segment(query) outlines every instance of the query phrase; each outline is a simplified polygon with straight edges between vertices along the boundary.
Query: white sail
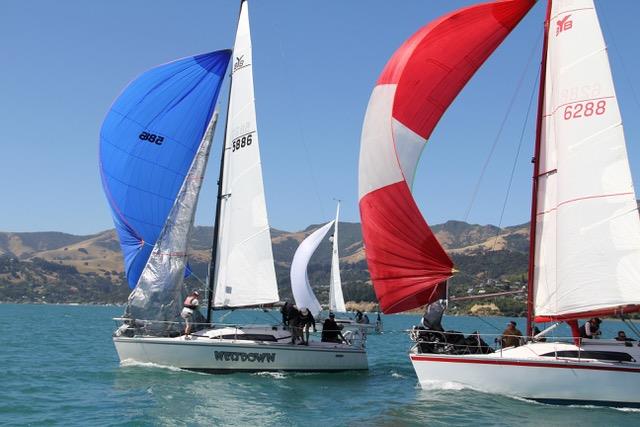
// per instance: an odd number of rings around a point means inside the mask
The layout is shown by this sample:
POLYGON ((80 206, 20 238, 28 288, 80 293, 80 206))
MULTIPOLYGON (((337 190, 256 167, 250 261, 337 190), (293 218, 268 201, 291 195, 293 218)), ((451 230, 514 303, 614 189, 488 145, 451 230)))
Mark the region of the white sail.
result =
POLYGON ((640 303, 640 225, 619 110, 609 64, 606 48, 592 0, 553 1, 548 38, 546 78, 539 170, 539 188, 537 199, 534 284, 535 294, 534 301, 536 317, 572 318, 576 314, 613 312, 616 307, 640 303))
POLYGON ((341 283, 339 262, 338 239, 338 230, 340 203, 338 202, 335 221, 334 232, 332 242, 332 259, 331 268, 330 291, 330 302, 329 307, 332 312, 346 312, 341 283))
POLYGON ((140 277, 135 288, 129 296, 126 312, 129 317, 139 319, 169 321, 175 321, 181 311, 184 294, 183 283, 186 264, 189 237, 191 232, 200 191, 209 155, 213 134, 219 113, 215 112, 210 122, 197 152, 159 237, 140 277))
POLYGON ((255 113, 251 42, 247 1, 241 7, 233 55, 232 81, 226 131, 224 172, 222 187, 223 191, 215 279, 214 306, 238 307, 272 303, 279 300, 265 199, 255 113))
POLYGON ((331 221, 315 231, 302 241, 295 253, 292 261, 290 275, 292 290, 295 302, 298 308, 308 308, 311 313, 316 317, 322 309, 310 285, 307 273, 307 267, 310 259, 317 248, 326 235, 329 230, 335 221, 331 221))

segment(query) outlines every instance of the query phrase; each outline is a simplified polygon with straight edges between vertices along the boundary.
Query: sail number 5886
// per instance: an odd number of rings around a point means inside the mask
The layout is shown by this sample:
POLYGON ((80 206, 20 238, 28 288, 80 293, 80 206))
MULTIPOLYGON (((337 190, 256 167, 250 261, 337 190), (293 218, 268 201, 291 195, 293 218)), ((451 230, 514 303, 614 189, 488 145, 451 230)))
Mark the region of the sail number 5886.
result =
POLYGON ((585 102, 581 102, 565 106, 563 117, 566 121, 567 120, 585 117, 589 117, 593 115, 601 115, 605 113, 606 109, 606 100, 602 100, 595 102, 591 101, 585 102))
POLYGON ((243 136, 236 139, 232 141, 232 143, 233 147, 232 152, 236 152, 235 151, 245 147, 251 145, 252 141, 252 134, 248 134, 248 135, 243 136))

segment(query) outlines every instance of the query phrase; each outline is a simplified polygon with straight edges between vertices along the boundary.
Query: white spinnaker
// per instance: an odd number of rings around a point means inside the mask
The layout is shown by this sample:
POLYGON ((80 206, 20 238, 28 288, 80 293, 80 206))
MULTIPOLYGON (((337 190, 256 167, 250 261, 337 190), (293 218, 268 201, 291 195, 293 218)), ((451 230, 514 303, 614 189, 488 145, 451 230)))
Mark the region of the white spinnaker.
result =
POLYGON ((214 306, 238 307, 272 303, 279 300, 265 198, 255 114, 251 43, 247 2, 242 2, 233 54, 232 80, 225 145, 225 157, 219 238, 216 264, 214 306))
POLYGON ((322 309, 310 285, 307 273, 307 267, 310 259, 317 248, 326 235, 329 230, 335 221, 331 221, 315 231, 302 241, 295 253, 292 261, 290 275, 293 296, 296 304, 299 309, 306 308, 316 317, 322 309))
POLYGON ((629 304, 640 304, 640 225, 620 115, 605 45, 592 0, 553 1, 550 19, 540 162, 534 280, 536 316, 564 316, 610 309, 629 304))
MULTIPOLYGON (((200 145, 152 252, 138 280, 136 287, 129 296, 126 312, 128 316, 137 319, 168 321, 175 321, 180 313, 185 292, 183 284, 184 274, 187 261, 188 244, 201 187, 209 155, 212 140, 218 116, 216 111, 210 122, 200 145)), ((165 324, 160 324, 158 331, 170 327, 165 324)))
POLYGON ((332 259, 331 268, 330 291, 330 302, 329 307, 332 312, 346 312, 345 304, 342 290, 339 264, 338 235, 339 213, 340 207, 340 203, 338 202, 336 214, 332 245, 332 259))

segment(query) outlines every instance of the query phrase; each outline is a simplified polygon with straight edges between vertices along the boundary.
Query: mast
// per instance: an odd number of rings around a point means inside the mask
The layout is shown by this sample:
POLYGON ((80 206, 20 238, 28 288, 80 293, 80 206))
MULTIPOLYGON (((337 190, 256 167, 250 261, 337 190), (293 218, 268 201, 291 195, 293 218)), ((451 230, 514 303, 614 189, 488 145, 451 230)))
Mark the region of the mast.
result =
POLYGON ((537 118, 536 135, 533 161, 534 165, 534 170, 532 182, 532 195, 530 225, 530 235, 527 296, 527 320, 526 335, 529 337, 533 335, 533 314, 534 286, 533 282, 534 278, 536 226, 538 190, 539 168, 540 163, 539 161, 541 145, 542 122, 545 96, 546 70, 549 26, 552 0, 548 0, 547 5, 546 16, 544 24, 544 30, 539 92, 537 118))
MULTIPOLYGON (((225 129, 222 146, 219 173, 219 177, 217 183, 218 189, 217 193, 215 217, 211 255, 211 259, 209 267, 208 284, 207 288, 208 290, 207 315, 207 323, 211 323, 211 313, 213 305, 215 277, 217 255, 220 224, 220 215, 222 198, 225 157, 227 136, 229 117, 229 107, 231 98, 233 79, 233 71, 229 76, 230 81, 229 88, 229 92, 227 102, 227 115, 225 123, 225 129)), ((239 21, 242 5, 245 0, 241 0, 238 16, 239 21)))

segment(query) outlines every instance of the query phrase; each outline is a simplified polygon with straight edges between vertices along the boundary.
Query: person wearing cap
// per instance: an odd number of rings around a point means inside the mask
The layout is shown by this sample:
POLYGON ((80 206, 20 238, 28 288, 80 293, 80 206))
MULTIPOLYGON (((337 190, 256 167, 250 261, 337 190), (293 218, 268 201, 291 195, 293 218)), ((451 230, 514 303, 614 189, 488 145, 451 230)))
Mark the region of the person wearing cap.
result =
POLYGON ((328 318, 324 321, 321 336, 321 342, 330 342, 341 343, 346 341, 344 337, 341 332, 340 327, 336 322, 334 313, 330 313, 328 318))
POLYGON ((583 325, 579 328, 581 338, 596 339, 601 335, 600 327, 601 321, 599 318, 595 317, 589 320, 583 325))
POLYGON ((199 303, 198 299, 199 295, 198 291, 194 291, 186 297, 183 303, 183 308, 180 315, 185 321, 185 329, 184 334, 187 338, 190 334, 191 326, 190 319, 192 318, 194 311, 198 309, 199 303))
POLYGON ((511 321, 507 324, 507 328, 503 331, 501 339, 501 344, 503 348, 510 347, 518 347, 521 343, 522 332, 516 328, 517 325, 515 321, 511 321))
POLYGON ((313 331, 316 332, 316 327, 315 320, 313 316, 310 311, 306 308, 302 308, 300 311, 300 315, 299 326, 301 328, 300 333, 304 332, 305 337, 302 337, 303 341, 300 343, 305 345, 309 345, 309 337, 310 333, 309 328, 311 326, 313 327, 313 331))

